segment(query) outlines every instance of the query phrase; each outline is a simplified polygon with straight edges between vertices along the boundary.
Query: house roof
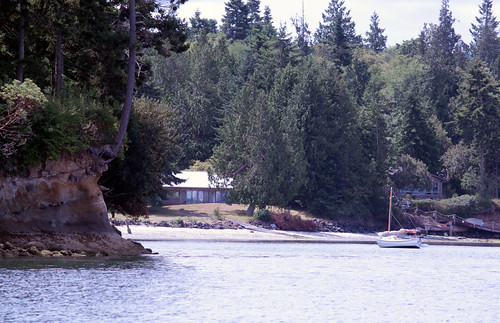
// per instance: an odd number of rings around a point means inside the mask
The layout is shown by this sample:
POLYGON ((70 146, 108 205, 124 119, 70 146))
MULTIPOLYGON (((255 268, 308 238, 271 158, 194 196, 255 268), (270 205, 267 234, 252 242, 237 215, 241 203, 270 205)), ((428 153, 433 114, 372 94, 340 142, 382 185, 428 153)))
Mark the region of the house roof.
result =
MULTIPOLYGON (((212 183, 209 179, 208 173, 205 171, 183 171, 176 175, 177 178, 185 180, 185 181, 179 184, 166 184, 162 186, 165 188, 196 188, 200 189, 205 188, 216 188, 218 183, 212 183)), ((226 185, 225 188, 232 188, 232 185, 226 185)), ((224 187, 222 179, 219 184, 224 187)))
POLYGON ((441 174, 431 174, 431 180, 435 181, 436 182, 444 182, 446 178, 446 174, 444 174, 444 176, 441 174))

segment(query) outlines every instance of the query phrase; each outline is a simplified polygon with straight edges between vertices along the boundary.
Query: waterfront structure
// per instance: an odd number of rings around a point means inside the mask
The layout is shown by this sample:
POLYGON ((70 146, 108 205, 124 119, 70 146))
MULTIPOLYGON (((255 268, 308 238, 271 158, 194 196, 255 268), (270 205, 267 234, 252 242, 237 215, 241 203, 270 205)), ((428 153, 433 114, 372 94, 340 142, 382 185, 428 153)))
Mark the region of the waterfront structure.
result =
POLYGON ((227 193, 232 187, 230 186, 222 187, 210 181, 207 171, 183 171, 175 176, 185 181, 181 183, 171 185, 167 184, 163 185, 163 188, 167 193, 163 201, 166 205, 188 204, 203 203, 226 203, 226 198, 225 197, 227 193))
POLYGON ((428 199, 441 200, 443 197, 443 182, 445 181, 445 177, 437 175, 431 174, 431 178, 432 188, 431 190, 427 190, 423 188, 415 188, 417 189, 409 188, 399 189, 399 197, 402 198, 409 196, 413 199, 428 199))

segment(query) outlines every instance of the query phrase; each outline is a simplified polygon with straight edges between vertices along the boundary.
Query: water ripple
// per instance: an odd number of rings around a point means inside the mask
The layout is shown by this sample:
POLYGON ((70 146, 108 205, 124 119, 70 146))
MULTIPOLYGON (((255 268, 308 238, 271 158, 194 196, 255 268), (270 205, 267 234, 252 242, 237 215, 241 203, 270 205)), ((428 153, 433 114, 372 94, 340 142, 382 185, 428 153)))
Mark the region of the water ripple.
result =
POLYGON ((64 260, 0 260, 0 322, 67 322, 69 317, 74 322, 229 322, 288 322, 321 321, 350 322, 354 321, 381 322, 396 320, 400 322, 444 321, 461 322, 497 322, 500 312, 497 302, 498 298, 500 248, 456 247, 431 247, 419 250, 386 250, 370 245, 346 245, 274 243, 158 242, 144 242, 145 246, 159 252, 157 256, 118 259, 64 260))

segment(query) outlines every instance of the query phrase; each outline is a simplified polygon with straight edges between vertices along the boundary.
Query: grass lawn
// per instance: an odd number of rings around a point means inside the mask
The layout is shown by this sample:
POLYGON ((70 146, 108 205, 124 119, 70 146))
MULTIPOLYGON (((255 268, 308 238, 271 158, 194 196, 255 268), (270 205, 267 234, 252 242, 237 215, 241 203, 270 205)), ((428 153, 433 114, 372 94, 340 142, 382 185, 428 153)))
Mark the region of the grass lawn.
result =
MULTIPOLYGON (((149 221, 156 222, 174 220, 185 220, 208 221, 215 220, 218 218, 215 215, 217 209, 221 219, 232 219, 246 222, 254 218, 246 215, 247 205, 235 204, 230 205, 223 203, 207 203, 203 204, 194 204, 172 205, 160 207, 153 207, 149 208, 149 221)), ((306 212, 291 210, 292 215, 299 215, 305 219, 312 219, 306 212)), ((116 214, 115 218, 122 220, 126 218, 120 214, 116 214)))
POLYGON ((233 219, 243 221, 247 221, 253 218, 246 216, 246 212, 247 206, 238 204, 228 205, 224 203, 205 203, 203 204, 194 204, 172 205, 160 207, 152 207, 148 209, 150 213, 149 217, 151 221, 173 220, 178 219, 186 219, 202 221, 217 219, 216 218, 215 214, 217 209, 221 219, 233 219))

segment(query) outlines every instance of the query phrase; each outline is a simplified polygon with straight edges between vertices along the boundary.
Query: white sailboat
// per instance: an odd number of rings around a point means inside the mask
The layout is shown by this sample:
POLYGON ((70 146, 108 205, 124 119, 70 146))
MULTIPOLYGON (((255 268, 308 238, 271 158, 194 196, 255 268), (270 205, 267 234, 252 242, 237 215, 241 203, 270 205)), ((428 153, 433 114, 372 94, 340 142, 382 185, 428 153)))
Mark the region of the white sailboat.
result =
POLYGON ((401 229, 397 231, 391 231, 391 222, 392 194, 392 186, 390 192, 389 214, 388 225, 388 230, 383 232, 378 233, 379 237, 377 241, 378 246, 382 248, 420 248, 422 244, 420 233, 418 230, 401 229))

